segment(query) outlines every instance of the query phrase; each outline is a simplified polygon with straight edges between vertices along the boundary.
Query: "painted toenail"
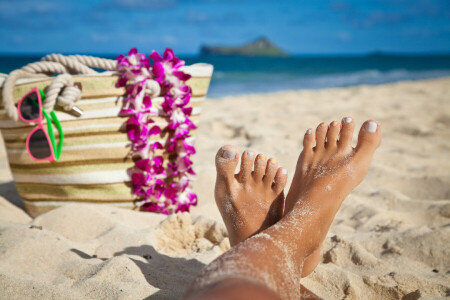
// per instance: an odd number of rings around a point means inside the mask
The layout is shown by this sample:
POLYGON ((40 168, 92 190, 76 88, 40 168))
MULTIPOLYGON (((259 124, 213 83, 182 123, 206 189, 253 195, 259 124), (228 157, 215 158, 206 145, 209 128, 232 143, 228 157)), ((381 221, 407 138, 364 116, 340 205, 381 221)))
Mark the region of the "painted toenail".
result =
POLYGON ((365 127, 366 131, 373 133, 375 133, 377 128, 377 123, 376 123, 372 121, 365 123, 365 127))
POLYGON ((307 135, 311 134, 312 130, 310 129, 309 128, 306 132, 306 136, 307 135))
POLYGON ((277 160, 273 159, 270 160, 272 164, 276 164, 277 162, 277 160))
POLYGON ((283 168, 281 172, 281 173, 285 175, 286 173, 287 175, 287 169, 283 168))
POLYGON ((332 127, 333 125, 333 127, 338 125, 339 124, 335 121, 334 120, 331 124, 332 127))
POLYGON ((350 117, 346 117, 345 119, 344 117, 344 122, 347 123, 351 123, 352 122, 352 118, 350 117))
POLYGON ((266 160, 266 157, 264 155, 260 155, 259 158, 262 160, 266 160))
POLYGON ((246 153, 249 158, 252 158, 254 156, 254 152, 250 151, 246 153))
POLYGON ((322 124, 321 122, 319 126, 323 127, 328 126, 328 124, 324 122, 322 122, 322 124))
POLYGON ((222 157, 227 159, 231 159, 235 158, 236 154, 236 152, 232 150, 224 150, 222 154, 222 157))

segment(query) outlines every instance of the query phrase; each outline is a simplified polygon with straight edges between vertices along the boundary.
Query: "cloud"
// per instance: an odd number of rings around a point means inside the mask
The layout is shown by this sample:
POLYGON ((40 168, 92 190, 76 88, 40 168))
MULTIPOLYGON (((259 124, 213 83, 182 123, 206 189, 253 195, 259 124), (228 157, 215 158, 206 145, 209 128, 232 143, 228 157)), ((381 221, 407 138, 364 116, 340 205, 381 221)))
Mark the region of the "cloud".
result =
POLYGON ((113 37, 111 35, 103 33, 93 32, 92 32, 90 36, 92 41, 96 43, 106 43, 112 40, 113 37))
POLYGON ((191 9, 183 16, 182 20, 188 23, 193 24, 202 24, 210 22, 214 19, 209 16, 209 15, 203 12, 199 12, 191 9))
POLYGON ((393 0, 349 1, 248 0, 64 0, 0 0, 0 48, 4 51, 46 51, 53 49, 80 52, 108 52, 125 51, 124 47, 135 45, 142 49, 161 48, 167 45, 184 52, 194 52, 200 43, 238 44, 262 34, 278 39, 283 46, 293 52, 326 51, 335 43, 339 52, 347 48, 353 51, 366 50, 376 44, 378 48, 400 47, 419 49, 423 47, 441 49, 446 46, 449 34, 450 6, 449 0, 393 0), (422 43, 416 43, 418 39, 428 40, 422 43), (380 34, 386 35, 382 40, 380 34))
POLYGON ((17 29, 45 29, 54 28, 59 26, 63 26, 69 22, 70 18, 67 17, 68 13, 71 9, 68 5, 64 5, 60 2, 52 1, 41 1, 25 0, 23 1, 0 1, 0 23, 2 27, 11 28, 15 27, 17 29))
POLYGON ((352 34, 348 32, 344 31, 339 31, 337 34, 337 38, 341 41, 346 42, 352 40, 352 34))
POLYGON ((329 6, 331 10, 336 11, 344 11, 352 9, 353 7, 349 4, 343 1, 332 1, 329 6))
POLYGON ((137 10, 156 10, 169 9, 174 7, 178 4, 177 0, 115 0, 110 2, 108 1, 104 2, 104 7, 116 9, 137 10))
POLYGON ((163 38, 164 43, 167 44, 173 45, 177 44, 177 41, 175 37, 171 35, 165 35, 163 38))
POLYGON ((424 38, 437 37, 448 36, 450 32, 450 27, 443 27, 441 31, 434 31, 426 28, 416 27, 409 27, 411 28, 406 28, 402 30, 401 31, 402 36, 409 38, 424 38))
POLYGON ((335 1, 330 3, 329 8, 332 11, 339 14, 344 22, 348 23, 357 28, 370 28, 380 26, 388 26, 401 24, 405 24, 415 19, 422 18, 450 17, 450 6, 445 1, 433 0, 415 0, 411 1, 397 0, 389 1, 379 0, 373 5, 368 5, 363 1, 352 4, 342 1, 335 1))
POLYGON ((39 14, 46 13, 50 13, 60 11, 63 6, 59 3, 55 1, 40 1, 24 0, 22 1, 0 1, 0 14, 3 15, 14 14, 15 18, 21 15, 19 14, 26 13, 26 14, 33 13, 39 14))
POLYGON ((205 2, 203 3, 212 2, 231 2, 240 3, 245 1, 246 2, 260 2, 258 3, 265 2, 273 2, 275 3, 279 1, 280 0, 183 0, 183 2, 188 3, 200 3, 205 2))
POLYGON ((448 0, 393 0, 378 0, 379 4, 383 6, 401 8, 408 14, 411 14, 417 16, 440 17, 446 17, 450 16, 450 5, 448 0))
POLYGON ((355 25, 365 28, 370 28, 379 25, 393 25, 409 21, 413 17, 411 14, 403 12, 394 12, 376 11, 372 11, 364 17, 357 20, 355 20, 355 25))
POLYGON ((236 12, 231 12, 231 11, 221 14, 216 14, 201 12, 191 9, 181 18, 181 23, 188 23, 194 25, 216 24, 223 25, 228 25, 237 24, 244 25, 245 21, 244 17, 240 14, 236 12))

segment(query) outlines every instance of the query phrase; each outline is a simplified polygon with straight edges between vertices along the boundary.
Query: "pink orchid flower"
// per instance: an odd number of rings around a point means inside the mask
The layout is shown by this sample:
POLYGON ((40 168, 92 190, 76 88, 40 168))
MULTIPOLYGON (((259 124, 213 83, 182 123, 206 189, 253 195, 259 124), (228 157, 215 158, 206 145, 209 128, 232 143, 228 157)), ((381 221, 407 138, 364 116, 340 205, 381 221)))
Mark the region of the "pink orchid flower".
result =
POLYGON ((189 75, 180 70, 185 62, 176 57, 172 49, 166 49, 161 57, 155 50, 149 56, 153 61, 153 65, 150 69, 150 61, 145 55, 138 53, 137 48, 132 48, 127 56, 121 55, 117 56, 118 69, 121 73, 116 84, 117 87, 125 87, 125 94, 119 116, 129 118, 124 125, 131 143, 131 155, 135 160, 135 167, 131 173, 132 187, 132 192, 137 198, 136 204, 140 206, 142 210, 167 214, 183 211, 189 211, 189 206, 197 204, 197 197, 190 187, 190 183, 195 173, 192 168, 191 155, 195 154, 195 149, 191 141, 190 131, 197 128, 188 117, 192 115, 192 108, 188 106, 193 91, 185 82, 190 79, 189 75), (157 81, 161 87, 161 95, 164 99, 160 109, 153 105, 151 97, 146 91, 151 79, 157 81), (162 127, 156 124, 152 118, 156 116, 163 118, 167 121, 167 125, 162 127), (162 155, 157 155, 157 150, 169 154, 169 159, 166 164, 162 155), (166 139, 164 144, 155 141, 155 137, 161 135, 166 139))

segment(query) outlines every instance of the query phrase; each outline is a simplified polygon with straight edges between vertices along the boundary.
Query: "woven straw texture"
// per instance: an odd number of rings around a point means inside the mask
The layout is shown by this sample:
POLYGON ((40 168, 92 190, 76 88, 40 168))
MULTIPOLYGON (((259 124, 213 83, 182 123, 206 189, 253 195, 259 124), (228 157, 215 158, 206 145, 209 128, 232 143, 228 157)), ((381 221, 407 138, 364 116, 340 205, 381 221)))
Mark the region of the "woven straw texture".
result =
MULTIPOLYGON (((131 190, 131 181, 127 171, 135 164, 128 156, 130 143, 122 126, 127 119, 118 116, 122 103, 124 89, 115 87, 118 76, 104 74, 88 75, 73 76, 74 81, 82 84, 82 99, 75 104, 85 112, 81 117, 75 117, 60 109, 54 109, 64 130, 64 145, 60 160, 52 163, 35 161, 28 156, 25 143, 28 135, 34 127, 33 125, 15 122, 9 119, 0 100, 0 130, 3 137, 10 166, 17 189, 24 201, 25 208, 33 217, 67 203, 80 202, 98 203, 128 208, 134 208, 131 190)), ((186 82, 192 89, 192 96, 190 104, 193 108, 192 121, 198 126, 198 119, 209 85, 212 73, 212 65, 199 64, 183 68, 185 72, 191 74, 192 78, 186 82)), ((51 79, 39 79, 19 80, 14 89, 14 100, 16 104, 30 89, 37 86, 45 91, 51 83, 51 79)), ((156 117, 155 122, 165 127, 166 120, 156 117)), ((152 103, 159 106, 162 102, 163 98, 153 98, 152 103)), ((162 137, 155 137, 163 142, 162 137)), ((56 138, 59 131, 55 130, 56 138)))

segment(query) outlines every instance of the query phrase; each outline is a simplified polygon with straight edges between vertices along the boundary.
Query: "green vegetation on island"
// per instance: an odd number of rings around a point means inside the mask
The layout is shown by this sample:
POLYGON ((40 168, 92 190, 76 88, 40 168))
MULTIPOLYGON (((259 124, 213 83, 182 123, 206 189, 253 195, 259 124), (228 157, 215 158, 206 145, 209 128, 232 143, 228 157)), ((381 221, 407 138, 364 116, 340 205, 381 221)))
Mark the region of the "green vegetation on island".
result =
POLYGON ((212 46, 202 45, 200 55, 228 55, 251 56, 269 56, 286 57, 289 55, 273 44, 271 41, 264 37, 261 37, 247 44, 240 46, 236 47, 226 46, 212 46))

